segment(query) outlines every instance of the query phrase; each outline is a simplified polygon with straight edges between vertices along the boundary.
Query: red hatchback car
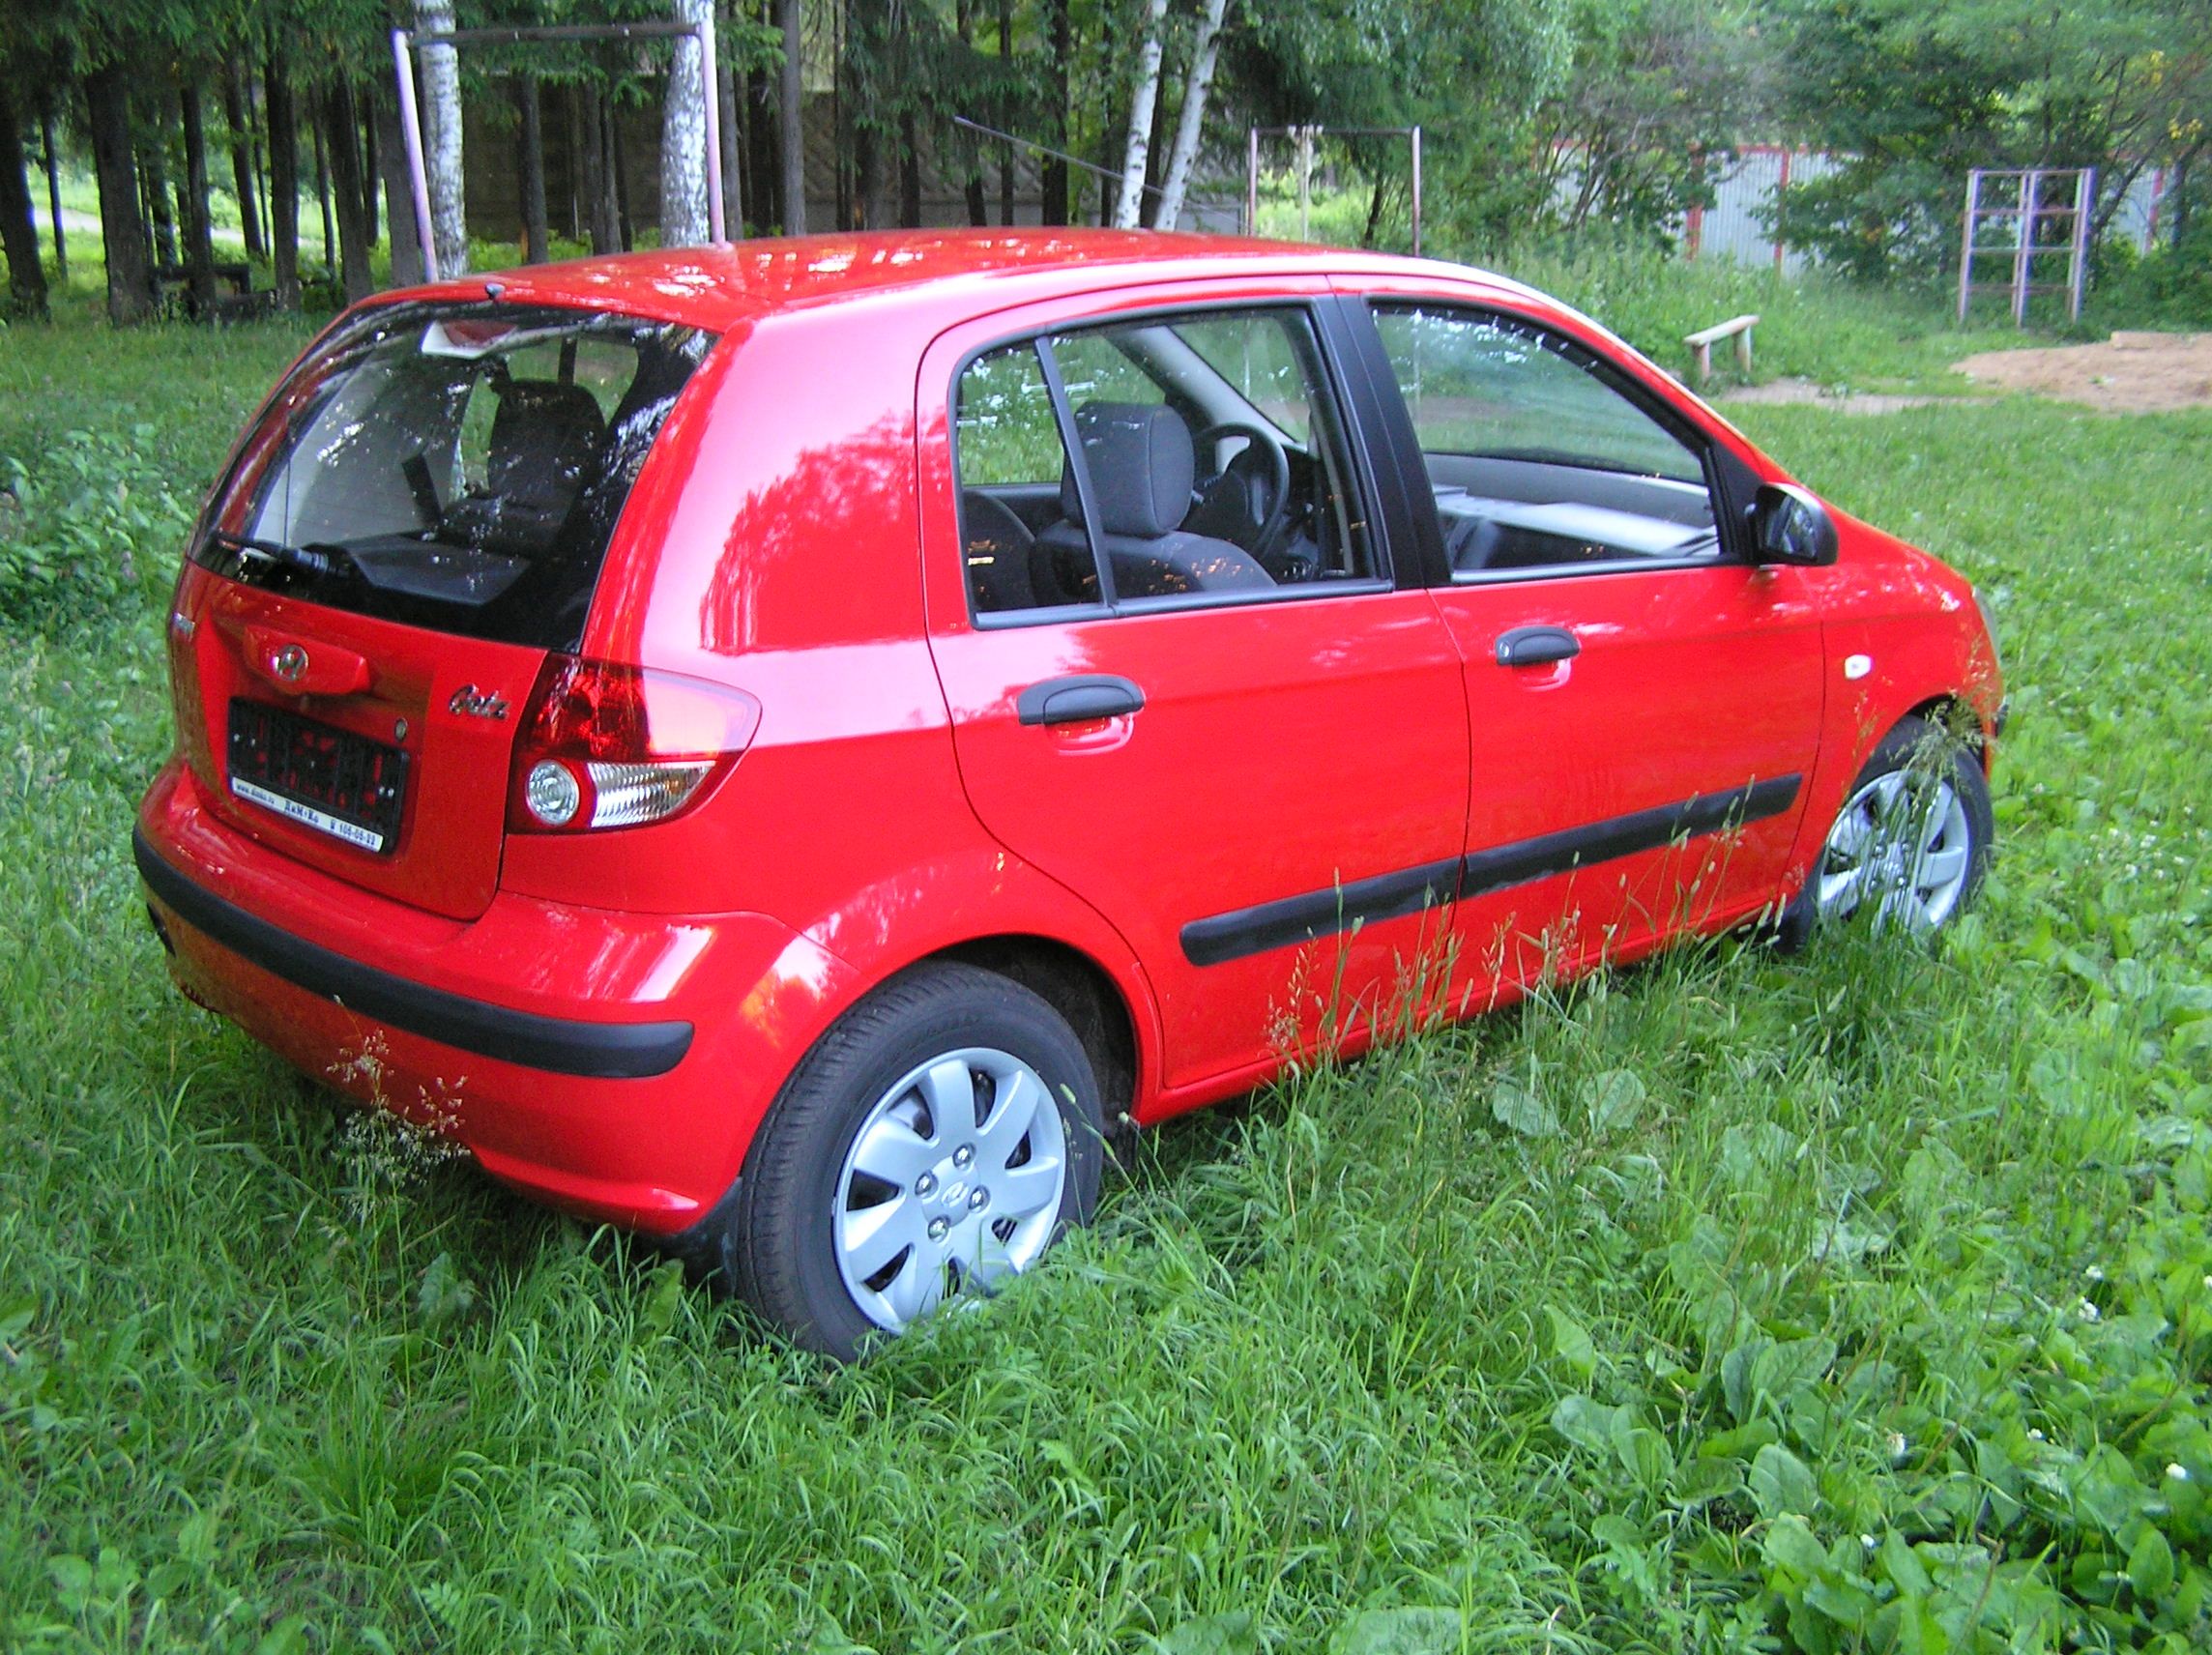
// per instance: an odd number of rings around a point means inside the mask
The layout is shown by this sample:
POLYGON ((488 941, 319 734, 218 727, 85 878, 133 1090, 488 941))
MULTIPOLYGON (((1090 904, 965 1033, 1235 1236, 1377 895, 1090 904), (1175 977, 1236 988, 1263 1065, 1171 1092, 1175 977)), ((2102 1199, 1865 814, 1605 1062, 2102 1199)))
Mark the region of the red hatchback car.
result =
POLYGON ((452 1134, 496 1176, 571 1211, 645 1231, 711 1263, 799 1340, 841 1354, 1033 1260, 1095 1202, 1105 1135, 1250 1089, 1303 1054, 1356 1052, 1382 1028, 1499 1006, 1530 985, 1764 916, 1794 929, 1859 907, 1916 929, 1939 926, 1968 899, 1990 854, 1987 767, 2001 694, 1991 634, 1968 583, 1925 554, 1819 505, 1711 409, 1590 321, 1513 282, 1442 263, 1153 234, 1005 231, 809 238, 544 267, 383 296, 348 311, 308 349, 250 425, 196 530, 168 622, 178 748, 142 803, 134 853, 182 989, 333 1086, 452 1134), (1966 738, 1928 759, 1936 724, 1966 738))

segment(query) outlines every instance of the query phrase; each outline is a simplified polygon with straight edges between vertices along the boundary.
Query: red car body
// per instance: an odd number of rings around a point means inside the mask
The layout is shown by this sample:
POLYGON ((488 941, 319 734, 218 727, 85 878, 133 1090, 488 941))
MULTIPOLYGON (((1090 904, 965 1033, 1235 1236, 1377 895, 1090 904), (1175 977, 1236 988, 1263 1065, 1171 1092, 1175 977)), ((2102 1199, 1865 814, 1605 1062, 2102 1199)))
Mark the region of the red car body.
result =
MULTIPOLYGON (((1838 513, 1839 555, 1825 566, 1746 562, 1457 587, 1433 576, 1390 500, 1409 465, 1373 371, 1343 334, 1371 296, 1420 298, 1521 317, 1577 342, 1761 481, 1786 475, 1720 416, 1595 324, 1515 283, 1449 265, 1195 237, 1018 231, 821 237, 546 266, 497 276, 498 304, 625 313, 716 335, 652 444, 612 534, 577 654, 706 685, 740 730, 694 805, 669 821, 609 832, 506 832, 520 721, 471 711, 528 705, 547 655, 301 602, 187 563, 169 624, 179 741, 141 806, 136 852, 181 988, 329 1085, 452 1132, 492 1175, 570 1211, 671 1237, 698 1224, 738 1180, 755 1133, 800 1057, 876 984, 933 955, 1004 963, 1081 1005, 1110 1106, 1144 1125, 1252 1088, 1316 1049, 1350 1055, 1412 1016, 1468 1014, 1511 1002, 1543 973, 1569 974, 1772 912, 1803 884, 1827 828, 1877 740, 1915 711, 1965 708, 1991 745, 2000 704, 1994 651, 1967 582, 1926 554, 1838 513), (957 517, 949 386, 979 348, 1046 328, 1223 303, 1342 306, 1324 329, 1377 493, 1393 591, 994 628, 970 615, 957 517), (220 710, 243 698, 395 743, 413 767, 396 853, 381 857, 253 804, 226 787, 220 710), (1047 725, 1023 720, 1022 691, 1067 675, 1111 675, 1143 685, 1143 711, 1047 725), (1499 665, 1498 639, 1530 625, 1567 629, 1581 653, 1532 669, 1499 665), (296 648, 320 677, 284 682, 296 648)), ((318 343, 239 445, 237 476, 313 371, 318 343)), ((476 277, 369 303, 484 302, 476 277)))

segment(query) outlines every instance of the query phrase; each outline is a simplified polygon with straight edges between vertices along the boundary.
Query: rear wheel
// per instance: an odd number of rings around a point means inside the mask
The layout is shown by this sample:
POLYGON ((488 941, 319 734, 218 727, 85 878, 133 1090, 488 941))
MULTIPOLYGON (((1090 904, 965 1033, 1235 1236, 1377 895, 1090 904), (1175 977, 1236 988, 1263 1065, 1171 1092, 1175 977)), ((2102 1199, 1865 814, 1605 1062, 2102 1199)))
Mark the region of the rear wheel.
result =
POLYGON ((1033 992, 985 971, 950 963, 919 967, 884 986, 842 1019, 798 1067, 760 1132, 721 1242, 725 1266, 744 1297, 804 1346, 850 1359, 872 1335, 897 1334, 954 1295, 983 1292, 1033 1263, 1065 1226, 1087 1222, 1095 1206, 1104 1148, 1096 1076, 1066 1021, 1033 992))
POLYGON ((1987 869, 1994 836, 1994 817, 1986 779, 1977 754, 1924 718, 1906 717, 1883 739, 1854 782, 1801 892, 1784 912, 1779 933, 1786 945, 1801 945, 1818 927, 1866 914, 1876 928, 1930 937, 1956 918, 1971 901, 1987 869))

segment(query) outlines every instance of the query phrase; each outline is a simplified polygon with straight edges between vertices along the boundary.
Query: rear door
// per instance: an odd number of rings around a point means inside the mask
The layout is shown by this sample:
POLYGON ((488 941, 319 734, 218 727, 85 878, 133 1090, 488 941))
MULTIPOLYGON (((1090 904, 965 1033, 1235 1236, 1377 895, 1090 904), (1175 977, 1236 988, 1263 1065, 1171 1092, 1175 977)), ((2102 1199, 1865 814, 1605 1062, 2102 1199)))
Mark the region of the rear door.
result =
POLYGON ((214 811, 274 848, 364 887, 455 918, 480 915, 497 887, 515 729, 548 652, 574 651, 615 524, 655 434, 709 341, 694 331, 612 316, 537 307, 403 305, 366 313, 339 329, 287 381, 242 450, 194 548, 170 629, 180 742, 214 811))
POLYGON ((1402 441, 1417 451, 1430 508, 1420 518, 1440 580, 1435 597, 1463 656, 1472 750, 1467 858, 1458 921, 1476 973, 1522 984, 1549 970, 1576 968, 1664 934, 1727 924, 1774 898, 1793 843, 1821 722, 1822 650, 1816 588, 1806 569, 1753 565, 1737 541, 1749 487, 1741 466, 1618 364, 1536 318, 1441 295, 1374 296, 1368 307, 1380 367, 1401 392, 1402 441))
POLYGON ((961 773, 980 819, 1010 849, 1085 897, 1121 930, 1142 961, 1160 1005, 1165 1086, 1188 1087, 1365 1031, 1407 1008, 1424 960, 1433 958, 1464 832, 1468 738, 1458 655, 1429 595, 1392 579, 1375 480, 1348 414, 1359 390, 1340 375, 1315 310, 1295 295, 1187 287, 996 317, 938 340, 920 373, 925 568, 932 647, 948 701, 961 773))

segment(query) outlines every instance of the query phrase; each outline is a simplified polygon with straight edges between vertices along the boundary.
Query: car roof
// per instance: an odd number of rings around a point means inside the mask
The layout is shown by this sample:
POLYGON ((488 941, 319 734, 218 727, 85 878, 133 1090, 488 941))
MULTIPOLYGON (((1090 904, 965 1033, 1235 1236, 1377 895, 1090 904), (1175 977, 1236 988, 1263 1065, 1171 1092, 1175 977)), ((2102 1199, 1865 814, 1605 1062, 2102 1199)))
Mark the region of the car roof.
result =
POLYGON ((1541 298, 1514 281, 1466 267, 1381 254, 1238 237, 1082 228, 1000 227, 902 230, 757 239, 708 247, 604 256, 484 274, 378 296, 380 300, 481 299, 489 285, 507 302, 558 304, 612 310, 719 332, 776 313, 896 293, 975 287, 981 302, 1003 288, 1006 304, 1141 281, 1187 279, 1215 275, 1347 276, 1424 272, 1461 281, 1471 279, 1528 299, 1541 298))

